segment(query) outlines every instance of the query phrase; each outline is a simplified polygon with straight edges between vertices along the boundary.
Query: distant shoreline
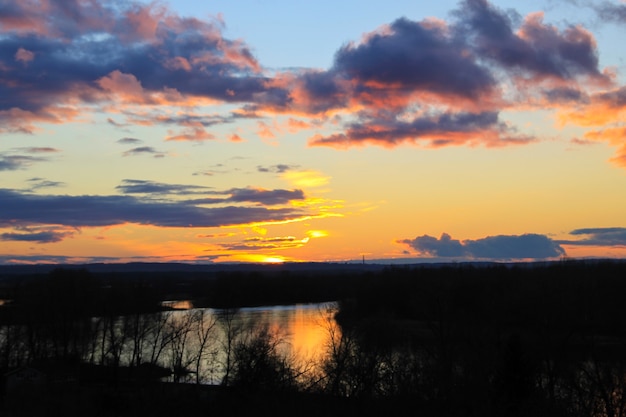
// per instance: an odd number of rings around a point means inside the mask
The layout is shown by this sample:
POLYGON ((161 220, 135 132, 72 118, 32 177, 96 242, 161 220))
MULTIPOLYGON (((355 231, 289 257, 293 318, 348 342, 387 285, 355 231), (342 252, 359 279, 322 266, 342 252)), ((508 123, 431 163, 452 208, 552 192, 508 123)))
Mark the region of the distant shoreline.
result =
POLYGON ((289 271, 298 272, 303 271, 358 272, 375 271, 390 267, 408 268, 419 267, 438 268, 436 267, 463 266, 485 267, 494 266, 547 266, 567 262, 590 264, 601 262, 609 262, 626 263, 626 259, 618 258, 569 258, 567 259, 540 261, 423 261, 405 262, 401 259, 373 260, 364 262, 360 261, 334 262, 295 262, 273 263, 211 263, 155 262, 103 263, 83 263, 79 264, 69 263, 8 264, 0 264, 0 278, 7 274, 35 274, 48 273, 57 268, 70 269, 85 269, 93 273, 128 272, 244 272, 257 271, 261 272, 282 271, 289 271))

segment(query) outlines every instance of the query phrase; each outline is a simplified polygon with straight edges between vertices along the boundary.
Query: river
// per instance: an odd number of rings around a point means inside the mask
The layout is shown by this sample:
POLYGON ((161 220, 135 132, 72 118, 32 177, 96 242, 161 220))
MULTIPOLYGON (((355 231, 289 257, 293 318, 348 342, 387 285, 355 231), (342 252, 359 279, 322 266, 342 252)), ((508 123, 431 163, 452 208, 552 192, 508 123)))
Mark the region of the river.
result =
MULTIPOLYGON (((334 326, 334 314, 337 308, 336 303, 323 303, 269 306, 223 310, 207 308, 199 309, 194 308, 192 301, 184 301, 167 302, 163 304, 175 309, 170 313, 172 321, 183 321, 194 315, 204 314, 205 328, 214 324, 210 333, 208 346, 202 348, 209 352, 203 360, 199 370, 202 374, 201 380, 206 383, 217 384, 222 381, 229 327, 235 340, 241 340, 252 337, 255 331, 266 328, 278 343, 277 351, 298 363, 319 363, 320 357, 326 350, 329 333, 329 326, 334 326)), ((192 354, 199 349, 199 332, 191 331, 186 349, 192 354)))

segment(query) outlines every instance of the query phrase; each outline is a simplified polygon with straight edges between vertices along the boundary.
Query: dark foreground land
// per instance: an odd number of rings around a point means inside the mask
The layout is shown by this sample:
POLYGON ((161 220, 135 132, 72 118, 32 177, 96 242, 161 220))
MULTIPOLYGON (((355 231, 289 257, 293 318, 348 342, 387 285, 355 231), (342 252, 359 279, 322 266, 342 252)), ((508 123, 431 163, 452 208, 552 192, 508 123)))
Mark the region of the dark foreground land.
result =
POLYGON ((126 267, 89 266, 40 269, 0 268, 0 299, 11 300, 0 307, 0 370, 3 376, 0 416, 52 415, 145 416, 329 415, 504 416, 576 416, 611 417, 626 416, 626 262, 599 260, 528 264, 467 264, 392 266, 356 265, 287 265, 264 267, 211 268, 135 265, 126 267), (328 301, 338 301, 337 327, 328 326, 329 341, 324 358, 315 364, 298 364, 281 354, 269 329, 255 329, 246 335, 232 324, 238 307, 328 301), (194 305, 225 309, 224 317, 210 327, 202 315, 189 316, 187 324, 170 321, 160 302, 175 299, 193 300, 194 305), (201 373, 218 368, 227 375, 220 386, 202 385, 201 373), (226 342, 208 349, 216 328, 228 336, 226 342), (184 342, 193 334, 205 341, 200 347, 184 342))

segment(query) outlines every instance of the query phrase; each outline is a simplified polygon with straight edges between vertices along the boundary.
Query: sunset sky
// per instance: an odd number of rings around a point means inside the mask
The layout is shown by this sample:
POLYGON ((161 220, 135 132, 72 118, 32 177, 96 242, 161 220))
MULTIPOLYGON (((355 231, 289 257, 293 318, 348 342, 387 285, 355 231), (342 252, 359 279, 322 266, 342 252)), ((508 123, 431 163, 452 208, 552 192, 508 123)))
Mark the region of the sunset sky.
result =
POLYGON ((493 260, 506 261, 626 256, 626 1, 545 0, 539 1, 327 1, 193 0, 151 3, 131 0, 0 0, 0 263, 167 262, 249 262, 382 260, 427 261, 493 260))

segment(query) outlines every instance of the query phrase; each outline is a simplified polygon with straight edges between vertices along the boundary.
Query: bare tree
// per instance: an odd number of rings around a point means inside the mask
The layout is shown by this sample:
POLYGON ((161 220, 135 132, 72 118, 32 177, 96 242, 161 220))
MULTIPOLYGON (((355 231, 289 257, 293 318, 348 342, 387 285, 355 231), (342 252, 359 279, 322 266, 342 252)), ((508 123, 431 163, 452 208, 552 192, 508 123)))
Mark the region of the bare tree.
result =
POLYGON ((243 330, 243 324, 239 318, 239 309, 233 308, 227 308, 218 311, 218 322, 222 328, 224 335, 222 346, 224 357, 222 365, 223 371, 222 385, 229 385, 229 381, 233 366, 233 360, 235 343, 237 339, 241 334, 243 330))
POLYGON ((209 350, 213 341, 212 338, 215 332, 217 324, 217 319, 215 316, 205 309, 200 309, 194 312, 194 319, 197 344, 194 369, 196 377, 196 383, 199 384, 202 380, 202 364, 208 358, 214 360, 217 356, 217 350, 209 350))

